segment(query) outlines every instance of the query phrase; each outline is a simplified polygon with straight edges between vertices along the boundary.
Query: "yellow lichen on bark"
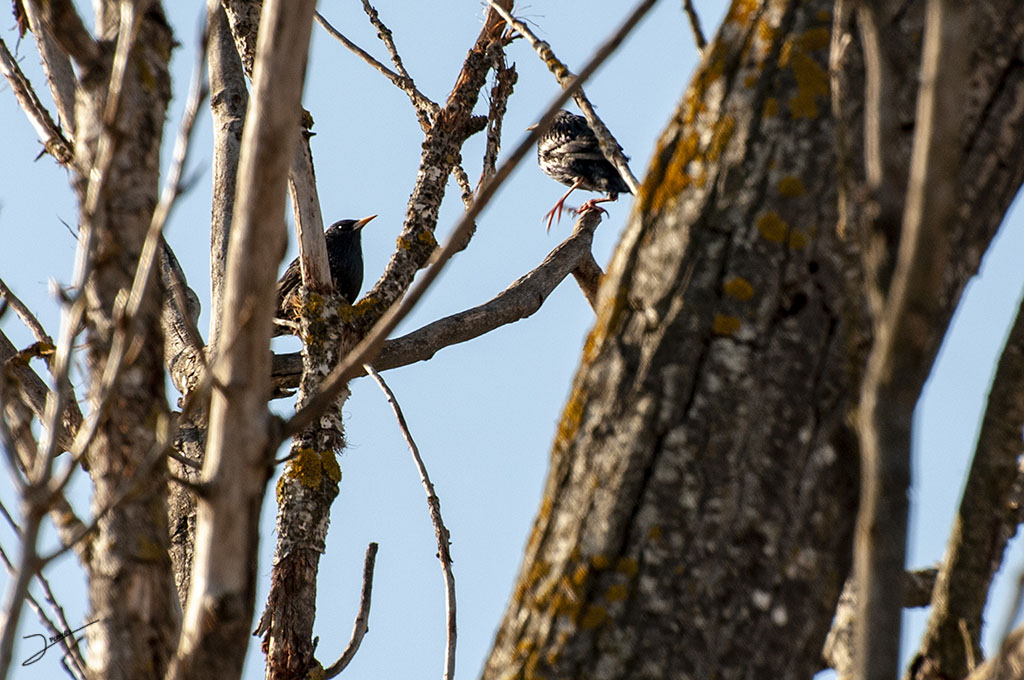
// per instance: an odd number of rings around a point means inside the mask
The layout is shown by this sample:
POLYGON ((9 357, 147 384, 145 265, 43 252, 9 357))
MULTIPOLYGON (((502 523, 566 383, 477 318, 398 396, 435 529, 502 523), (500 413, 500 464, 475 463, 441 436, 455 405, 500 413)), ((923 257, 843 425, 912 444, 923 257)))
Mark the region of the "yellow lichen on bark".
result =
POLYGON ((759 215, 756 221, 756 225, 761 237, 768 241, 775 243, 780 243, 784 242, 787 236, 789 225, 774 210, 770 210, 759 215))
POLYGON ((806 192, 806 188, 802 180, 798 176, 788 175, 779 180, 777 187, 779 194, 784 197, 791 198, 801 196, 806 192))
POLYGON ((727 280, 723 286, 723 292, 728 296, 740 301, 748 301, 754 296, 754 288, 744 277, 735 276, 727 280))
POLYGON ((742 326, 742 322, 738 317, 721 314, 716 314, 713 319, 712 328, 713 332, 717 335, 721 335, 726 336, 731 335, 738 331, 742 326))

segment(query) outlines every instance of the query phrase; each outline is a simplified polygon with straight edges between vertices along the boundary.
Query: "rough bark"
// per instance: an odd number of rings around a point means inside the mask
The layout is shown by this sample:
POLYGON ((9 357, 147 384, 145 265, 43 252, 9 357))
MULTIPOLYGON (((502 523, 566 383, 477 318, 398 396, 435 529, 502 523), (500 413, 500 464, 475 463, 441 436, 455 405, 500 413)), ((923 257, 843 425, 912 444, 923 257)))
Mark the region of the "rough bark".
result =
POLYGON ((133 46, 125 39, 131 23, 114 11, 99 12, 99 34, 120 36, 129 53, 115 117, 109 116, 108 93, 117 77, 112 65, 115 46, 107 42, 97 43, 107 67, 94 69, 80 84, 76 106, 76 166, 81 169, 77 184, 82 208, 80 236, 84 244, 91 229, 93 247, 85 254, 93 268, 85 286, 87 357, 91 386, 89 397, 94 410, 102 408, 97 434, 86 452, 94 488, 92 507, 95 514, 107 508, 129 479, 137 490, 111 509, 100 522, 87 569, 89 580, 90 619, 99 621, 88 628, 90 674, 106 678, 133 678, 163 674, 172 654, 179 618, 168 552, 165 468, 148 466, 160 427, 167 427, 168 410, 164 393, 163 342, 160 323, 161 301, 159 285, 149 285, 136 319, 124 318, 124 298, 132 283, 158 194, 160 147, 170 89, 168 64, 174 39, 158 3, 135 8, 138 36, 133 46), (103 378, 117 334, 135 333, 118 383, 107 386, 103 378))
MULTIPOLYGON (((514 592, 483 678, 542 677, 646 678, 739 677, 807 678, 814 674, 848 565, 857 494, 857 445, 847 422, 856 403, 870 332, 866 287, 859 254, 858 219, 839 210, 835 120, 830 109, 828 64, 833 2, 735 2, 658 146, 635 212, 602 285, 598 315, 553 447, 550 477, 514 592)), ((1020 98, 1006 74, 1020 43, 1011 27, 986 23, 972 32, 971 87, 958 168, 966 206, 952 227, 952 248, 961 255, 942 275, 938 309, 927 331, 937 344, 966 282, 1020 184, 1024 166, 1010 151, 1021 136, 1020 98)), ((863 183, 863 71, 856 34, 844 23, 835 38, 847 51, 837 64, 844 93, 837 93, 846 136, 847 172, 863 183)), ((900 45, 920 45, 920 19, 900 12, 889 31, 908 31, 900 45)), ((988 2, 979 14, 1004 20, 1020 11, 1010 3, 988 2)), ((913 70, 899 75, 897 96, 913 101, 917 86, 913 70)), ((909 153, 913 110, 910 129, 890 153, 909 153)))
POLYGON ((238 189, 229 244, 221 343, 232 351, 220 353, 212 371, 219 385, 211 399, 209 432, 202 477, 205 491, 198 505, 193 576, 177 657, 168 677, 235 677, 240 674, 249 636, 255 592, 259 513, 272 464, 274 444, 265 400, 270 392, 269 344, 274 307, 275 273, 285 247, 284 214, 287 175, 298 133, 296 117, 303 85, 314 3, 268 0, 262 18, 263 36, 258 45, 253 77, 253 96, 247 115, 238 172, 238 189))

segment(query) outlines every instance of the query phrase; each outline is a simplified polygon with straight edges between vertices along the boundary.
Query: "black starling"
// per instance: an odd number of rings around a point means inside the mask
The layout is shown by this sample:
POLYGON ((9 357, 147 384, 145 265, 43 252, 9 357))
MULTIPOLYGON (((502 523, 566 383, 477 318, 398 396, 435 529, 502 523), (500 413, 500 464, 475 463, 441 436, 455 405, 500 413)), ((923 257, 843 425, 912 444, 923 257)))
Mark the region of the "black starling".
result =
POLYGON ((556 215, 560 219, 565 200, 577 188, 592 191, 607 192, 607 198, 592 199, 581 205, 577 212, 595 208, 597 203, 616 200, 619 193, 625 193, 630 191, 617 170, 602 154, 598 140, 584 117, 562 110, 556 114, 550 127, 539 139, 537 148, 539 165, 544 173, 570 188, 546 215, 548 231, 556 215))
MULTIPOLYGON (((325 232, 326 247, 328 255, 329 267, 335 289, 351 304, 356 301, 363 280, 363 262, 361 244, 361 229, 377 215, 373 215, 359 220, 341 220, 331 225, 325 232)), ((277 290, 277 318, 292 322, 296 321, 296 297, 302 280, 299 260, 295 259, 288 266, 278 283, 277 290)), ((275 325, 274 335, 294 333, 292 324, 285 323, 275 325)))

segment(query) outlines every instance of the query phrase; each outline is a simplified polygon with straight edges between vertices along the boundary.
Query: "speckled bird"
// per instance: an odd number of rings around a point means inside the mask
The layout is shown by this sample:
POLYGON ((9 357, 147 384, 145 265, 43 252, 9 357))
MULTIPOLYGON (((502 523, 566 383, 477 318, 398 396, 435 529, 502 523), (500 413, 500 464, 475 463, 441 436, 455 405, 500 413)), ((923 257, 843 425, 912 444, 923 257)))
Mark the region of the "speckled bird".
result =
MULTIPOLYGON (((355 302, 362 284, 364 270, 361 243, 361 231, 364 226, 377 216, 373 215, 359 220, 346 219, 334 223, 324 232, 330 272, 335 289, 339 293, 351 304, 355 302)), ((276 324, 274 334, 279 335, 294 333, 298 290, 302 280, 299 260, 295 259, 288 266, 277 285, 277 318, 287 322, 276 324)))
POLYGON ((537 148, 539 166, 544 173, 570 188, 545 216, 549 231, 556 216, 560 219, 565 200, 576 188, 607 193, 607 197, 591 199, 582 205, 576 212, 594 209, 598 203, 618 200, 618 193, 631 193, 617 170, 603 155, 597 138, 584 117, 561 110, 555 116, 549 129, 539 138, 537 148))

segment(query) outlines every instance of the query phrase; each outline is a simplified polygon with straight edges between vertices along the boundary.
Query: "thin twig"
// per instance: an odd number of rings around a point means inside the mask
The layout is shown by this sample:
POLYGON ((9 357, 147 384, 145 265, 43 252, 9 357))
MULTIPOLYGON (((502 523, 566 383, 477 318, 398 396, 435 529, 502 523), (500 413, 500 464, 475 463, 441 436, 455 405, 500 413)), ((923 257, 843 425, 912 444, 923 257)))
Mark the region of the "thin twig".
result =
POLYGON ((456 616, 456 598, 454 576, 451 568, 450 535, 443 522, 440 509, 440 501, 437 495, 417 446, 412 436, 400 406, 394 394, 380 375, 368 363, 363 367, 383 391, 393 411, 404 438, 411 452, 426 494, 430 517, 435 533, 438 549, 437 556, 440 562, 446 589, 446 616, 447 626, 444 680, 450 680, 454 677, 455 653, 457 633, 456 616))
POLYGON ((397 74, 350 40, 328 22, 320 13, 316 11, 315 18, 320 25, 333 37, 375 69, 390 80, 400 89, 408 95, 417 111, 424 110, 432 116, 439 110, 438 105, 413 86, 411 78, 397 74))
POLYGON ((314 396, 288 420, 284 422, 278 432, 279 442, 298 432, 330 405, 352 377, 356 375, 362 365, 373 360, 387 336, 417 303, 458 249, 474 221, 512 171, 533 147, 542 130, 549 126, 555 115, 575 92, 617 48, 658 0, 642 0, 607 41, 601 45, 578 75, 551 103, 536 128, 532 130, 501 165, 493 178, 482 186, 432 265, 422 275, 419 281, 398 304, 393 306, 378 320, 360 343, 338 364, 321 384, 320 392, 314 396))
POLYGON ((357 652, 368 629, 368 618, 370 609, 375 561, 378 546, 377 542, 371 542, 365 553, 360 602, 358 612, 354 623, 350 640, 338 660, 324 671, 324 677, 328 679, 335 677, 347 667, 357 652))
MULTIPOLYGON (((414 108, 422 130, 426 133, 431 128, 433 119, 440 109, 439 105, 417 89, 412 78, 407 72, 391 37, 391 32, 381 20, 375 8, 364 2, 364 8, 389 52, 397 71, 393 71, 350 40, 334 27, 318 12, 314 15, 316 19, 329 34, 387 78, 408 96, 414 108)), ((472 189, 467 174, 460 164, 456 163, 453 168, 453 174, 462 192, 462 199, 468 208, 472 195, 472 189)))
POLYGON ((38 343, 52 344, 52 337, 47 333, 39 320, 31 311, 13 292, 6 284, 0 277, 0 299, 3 299, 15 312, 32 333, 38 343))
POLYGON ((683 6, 684 10, 687 15, 694 37, 697 49, 702 55, 707 43, 707 41, 702 29, 699 17, 694 7, 692 0, 683 0, 683 6))
MULTIPOLYGON (((48 555, 36 558, 41 567, 62 555, 95 530, 102 519, 112 510, 137 491, 140 484, 146 480, 156 464, 164 458, 173 447, 176 425, 163 426, 158 422, 157 426, 158 434, 156 440, 143 460, 129 479, 124 480, 101 509, 95 513, 90 523, 79 528, 70 539, 48 555)), ((51 492, 51 497, 59 492, 51 492)))
POLYGON ((485 151, 483 161, 481 175, 478 186, 495 175, 497 158, 500 151, 502 126, 508 100, 512 93, 514 85, 517 80, 517 74, 514 66, 508 66, 499 44, 493 48, 492 65, 495 75, 495 80, 490 93, 490 100, 488 114, 488 122, 485 151))
MULTIPOLYGON (((597 138, 601 149, 605 157, 617 170, 633 195, 638 195, 639 183, 628 166, 628 161, 615 138, 597 114, 581 88, 577 88, 572 95, 574 100, 584 114, 590 127, 597 138)), ((561 87, 565 89, 572 83, 578 82, 566 65, 557 58, 547 42, 540 40, 526 24, 516 19, 494 0, 488 0, 490 6, 502 16, 508 24, 527 39, 555 77, 561 87)), ((538 124, 538 129, 542 132, 546 131, 548 123, 538 124)))
MULTIPOLYGON (((26 596, 26 600, 46 628, 52 634, 51 640, 58 640, 65 651, 65 658, 70 657, 74 666, 68 669, 69 673, 78 680, 85 680, 85 663, 78 648, 78 640, 72 636, 66 636, 61 633, 71 629, 62 609, 56 602, 48 583, 42 574, 37 574, 37 579, 44 589, 46 599, 57 616, 60 628, 50 618, 34 595, 29 591, 26 596)), ((0 560, 12 576, 15 572, 15 568, 2 546, 0 546, 0 560)))
POLYGON ((2 39, 0 39, 0 71, 7 79, 17 100, 47 151, 61 164, 67 166, 73 159, 74 155, 71 143, 66 139, 56 123, 41 102, 32 87, 31 83, 21 70, 17 62, 2 39))
MULTIPOLYGON (((362 3, 364 11, 377 32, 377 35, 387 50, 397 73, 404 79, 410 90, 417 91, 413 79, 406 69, 396 47, 391 30, 381 20, 377 11, 367 0, 363 0, 362 3)), ((417 113, 422 129, 426 132, 431 124, 431 119, 436 116, 439 108, 434 102, 432 108, 423 108, 417 104, 417 113)), ((414 98, 413 103, 418 104, 414 98)))

